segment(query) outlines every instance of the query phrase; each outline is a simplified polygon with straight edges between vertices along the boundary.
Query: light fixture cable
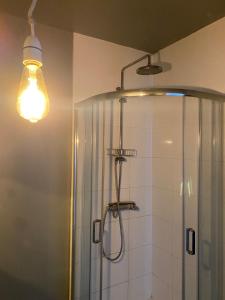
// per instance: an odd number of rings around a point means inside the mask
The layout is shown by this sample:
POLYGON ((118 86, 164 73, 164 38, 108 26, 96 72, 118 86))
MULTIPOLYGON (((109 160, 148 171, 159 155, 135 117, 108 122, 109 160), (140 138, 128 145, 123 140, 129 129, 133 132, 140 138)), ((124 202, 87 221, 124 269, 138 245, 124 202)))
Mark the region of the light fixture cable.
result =
POLYGON ((31 6, 30 7, 28 11, 28 21, 30 25, 31 29, 31 35, 34 36, 35 36, 34 22, 33 15, 34 10, 37 4, 38 0, 32 0, 31 6))

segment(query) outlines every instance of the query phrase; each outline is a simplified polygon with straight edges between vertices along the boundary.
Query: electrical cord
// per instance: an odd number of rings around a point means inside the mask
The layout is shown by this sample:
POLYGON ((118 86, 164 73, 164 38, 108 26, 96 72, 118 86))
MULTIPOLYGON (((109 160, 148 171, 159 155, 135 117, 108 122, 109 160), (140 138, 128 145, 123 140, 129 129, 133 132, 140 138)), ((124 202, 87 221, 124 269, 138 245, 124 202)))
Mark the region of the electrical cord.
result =
POLYGON ((35 36, 34 22, 33 15, 34 10, 37 4, 38 0, 32 0, 32 2, 28 11, 28 23, 30 24, 31 30, 31 35, 34 36, 35 36))

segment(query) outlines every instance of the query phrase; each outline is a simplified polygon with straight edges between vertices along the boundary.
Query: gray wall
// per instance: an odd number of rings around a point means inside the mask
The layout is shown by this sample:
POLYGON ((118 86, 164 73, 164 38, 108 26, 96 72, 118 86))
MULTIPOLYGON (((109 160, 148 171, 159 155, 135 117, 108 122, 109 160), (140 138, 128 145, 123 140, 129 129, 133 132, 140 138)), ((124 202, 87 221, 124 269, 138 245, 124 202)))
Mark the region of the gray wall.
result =
POLYGON ((36 300, 64 300, 68 298, 69 260, 69 227, 70 193, 71 153, 71 132, 72 76, 72 33, 41 25, 37 25, 37 32, 44 50, 44 70, 51 104, 49 117, 36 124, 31 124, 17 115, 16 108, 16 100, 18 87, 22 70, 22 46, 29 29, 25 20, 0 13, 0 294, 1 299, 36 300))

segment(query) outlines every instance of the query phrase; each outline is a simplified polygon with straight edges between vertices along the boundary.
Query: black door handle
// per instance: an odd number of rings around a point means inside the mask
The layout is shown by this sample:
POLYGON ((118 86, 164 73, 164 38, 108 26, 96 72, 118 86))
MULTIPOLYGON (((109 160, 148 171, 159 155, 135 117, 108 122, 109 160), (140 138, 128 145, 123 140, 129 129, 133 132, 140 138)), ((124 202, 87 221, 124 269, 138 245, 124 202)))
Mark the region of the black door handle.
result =
POLYGON ((194 229, 190 228, 187 228, 186 231, 186 250, 189 255, 195 255, 195 233, 194 229))
POLYGON ((93 221, 93 243, 95 243, 96 244, 101 242, 101 221, 102 223, 101 219, 97 219, 93 221), (98 235, 98 237, 95 236, 97 235, 96 232, 97 230, 96 229, 97 226, 99 226, 98 235))

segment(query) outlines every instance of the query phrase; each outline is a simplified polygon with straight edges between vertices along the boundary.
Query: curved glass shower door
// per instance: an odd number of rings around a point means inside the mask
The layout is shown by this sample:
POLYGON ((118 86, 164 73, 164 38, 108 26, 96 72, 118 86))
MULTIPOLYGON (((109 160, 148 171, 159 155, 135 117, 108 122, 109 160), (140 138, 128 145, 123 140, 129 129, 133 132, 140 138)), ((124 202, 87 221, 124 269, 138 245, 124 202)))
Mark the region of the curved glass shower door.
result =
POLYGON ((223 142, 224 140, 223 103, 206 99, 187 98, 184 103, 184 199, 184 213, 185 235, 184 242, 185 246, 184 265, 184 281, 183 288, 185 300, 221 300, 225 299, 223 289, 224 279, 224 272, 223 255, 224 251, 223 232, 223 213, 224 209, 223 198, 223 142))
MULTIPOLYGON (((118 149, 120 142, 120 95, 114 93, 94 97, 75 106, 75 149, 74 226, 72 300, 225 300, 223 288, 223 210, 223 133, 223 104, 218 99, 214 100, 197 97, 192 89, 184 96, 184 89, 167 90, 154 89, 149 92, 141 91, 126 92, 123 110, 124 128, 124 147, 136 156, 125 157, 121 188, 121 200, 123 204, 122 219, 124 249, 121 258, 114 263, 107 260, 105 253, 114 256, 119 252, 121 240, 118 218, 113 213, 117 196, 115 185, 115 163, 116 157, 109 154, 118 149), (105 225, 103 219, 107 208, 108 212, 105 225)), ((197 96, 205 94, 200 91, 197 96)))

